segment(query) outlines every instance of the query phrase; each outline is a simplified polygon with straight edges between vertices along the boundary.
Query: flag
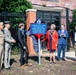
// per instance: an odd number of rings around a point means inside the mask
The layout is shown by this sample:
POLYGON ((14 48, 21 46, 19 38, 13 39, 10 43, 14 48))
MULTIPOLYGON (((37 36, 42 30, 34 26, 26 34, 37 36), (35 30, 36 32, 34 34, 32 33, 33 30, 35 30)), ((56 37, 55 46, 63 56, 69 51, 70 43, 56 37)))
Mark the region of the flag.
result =
POLYGON ((35 22, 35 23, 40 24, 41 24, 41 19, 39 17, 35 22))
MULTIPOLYGON (((31 36, 33 44, 34 51, 38 54, 38 40, 36 36, 32 34, 31 33, 30 27, 29 29, 26 33, 26 35, 27 35, 31 36)), ((39 17, 34 23, 40 24, 41 23, 41 19, 39 17)))

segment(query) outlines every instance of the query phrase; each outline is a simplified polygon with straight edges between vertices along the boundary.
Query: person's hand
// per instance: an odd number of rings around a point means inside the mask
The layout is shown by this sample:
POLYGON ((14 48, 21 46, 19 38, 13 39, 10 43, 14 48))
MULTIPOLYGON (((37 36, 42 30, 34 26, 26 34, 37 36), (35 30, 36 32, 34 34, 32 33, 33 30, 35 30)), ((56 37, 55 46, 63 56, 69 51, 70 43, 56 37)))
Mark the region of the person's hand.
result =
POLYGON ((16 42, 13 38, 12 43, 16 43, 16 42))
POLYGON ((63 36, 66 36, 64 33, 63 36))
POLYGON ((44 38, 43 40, 40 41, 43 42, 44 42, 44 38))
POLYGON ((56 51, 57 49, 57 44, 56 46, 56 51))
POLYGON ((64 34, 63 33, 59 36, 63 36, 64 34))
POLYGON ((25 45, 23 48, 24 49, 26 49, 25 45))

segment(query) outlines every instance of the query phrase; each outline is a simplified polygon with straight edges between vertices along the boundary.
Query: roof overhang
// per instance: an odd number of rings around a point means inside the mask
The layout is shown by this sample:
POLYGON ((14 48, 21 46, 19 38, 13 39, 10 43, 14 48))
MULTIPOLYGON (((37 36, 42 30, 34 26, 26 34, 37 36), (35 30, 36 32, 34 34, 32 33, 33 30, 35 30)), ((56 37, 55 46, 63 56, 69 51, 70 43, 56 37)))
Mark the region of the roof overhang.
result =
POLYGON ((61 12, 65 9, 62 8, 56 7, 46 7, 48 6, 44 7, 39 6, 37 7, 38 6, 33 6, 33 9, 46 11, 52 11, 57 12, 61 12))

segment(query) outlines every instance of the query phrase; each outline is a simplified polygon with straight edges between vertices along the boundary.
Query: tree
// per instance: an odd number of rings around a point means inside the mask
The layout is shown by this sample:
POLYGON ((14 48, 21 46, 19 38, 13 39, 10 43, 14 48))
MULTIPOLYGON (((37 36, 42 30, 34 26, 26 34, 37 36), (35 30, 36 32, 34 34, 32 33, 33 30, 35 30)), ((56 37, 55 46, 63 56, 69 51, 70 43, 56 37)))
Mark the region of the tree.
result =
MULTIPOLYGON (((21 13, 25 13, 26 10, 33 7, 32 6, 32 5, 29 1, 25 0, 0 0, 0 12, 5 12, 6 15, 7 12, 11 12, 9 13, 13 12, 17 14, 19 13, 23 14, 21 13)), ((18 16, 11 18, 9 16, 9 20, 11 23, 11 32, 14 39, 16 39, 17 42, 17 32, 18 24, 20 22, 24 22, 25 24, 25 19, 23 17, 18 16)), ((17 44, 17 43, 13 45, 16 46, 17 46, 17 44)), ((15 48, 15 50, 20 50, 16 48, 15 48)))
POLYGON ((4 11, 9 12, 25 12, 25 10, 29 9, 27 8, 32 8, 32 5, 29 1, 25 0, 0 0, 0 12, 4 11))
MULTIPOLYGON (((0 0, 0 12, 6 12, 4 13, 8 12, 21 13, 25 13, 26 10, 30 8, 32 8, 32 6, 31 2, 30 2, 26 0, 0 0)), ((18 16, 10 19, 9 17, 10 20, 8 21, 11 21, 11 27, 16 28, 18 27, 18 23, 21 22, 25 22, 25 19, 24 21, 23 17, 18 16), (13 25, 13 21, 15 21, 16 24, 13 25)))
POLYGON ((74 28, 75 25, 76 27, 76 8, 73 12, 73 16, 72 21, 70 27, 73 28, 74 28))

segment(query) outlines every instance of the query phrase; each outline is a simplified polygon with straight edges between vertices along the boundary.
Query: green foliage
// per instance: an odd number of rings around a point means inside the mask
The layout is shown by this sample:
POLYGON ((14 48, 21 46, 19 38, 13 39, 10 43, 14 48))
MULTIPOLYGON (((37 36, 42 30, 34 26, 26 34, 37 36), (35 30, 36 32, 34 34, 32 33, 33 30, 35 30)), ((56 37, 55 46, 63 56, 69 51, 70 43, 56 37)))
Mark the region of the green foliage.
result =
MULTIPOLYGON (((16 14, 19 13, 26 13, 24 12, 28 9, 31 9, 32 7, 31 1, 30 3, 28 0, 0 0, 0 12, 7 12, 5 13, 10 12, 15 12, 16 14)), ((17 16, 15 17, 9 19, 9 20, 11 23, 11 27, 15 29, 19 28, 18 27, 19 22, 23 22, 24 24, 25 20, 23 17, 17 16), (14 22, 14 26, 13 24, 14 22)))
POLYGON ((13 47, 12 51, 12 55, 15 55, 20 54, 20 50, 18 46, 14 46, 16 47, 13 47))
MULTIPOLYGON (((8 12, 11 13, 12 12, 17 14, 18 12, 18 14, 21 13, 21 14, 26 13, 24 12, 28 9, 31 9, 32 8, 32 4, 27 0, 0 0, 0 12, 5 12, 5 16, 7 12, 8 14, 8 12)), ((15 16, 16 15, 13 16, 9 14, 11 16, 8 16, 9 19, 7 20, 9 20, 11 24, 11 28, 15 29, 16 31, 18 29, 18 25, 20 22, 25 23, 25 18, 24 17, 26 16, 19 16, 21 15, 15 16)), ((13 48, 12 54, 16 54, 20 51, 16 44, 15 44, 13 48)), ((13 34, 15 34, 14 32, 13 34)))
POLYGON ((15 12, 25 12, 25 10, 29 9, 27 8, 32 8, 32 5, 29 1, 25 0, 0 0, 0 11, 15 12))
POLYGON ((72 21, 70 26, 72 29, 75 25, 76 27, 76 8, 73 12, 73 21, 72 21))
POLYGON ((17 30, 18 28, 18 24, 21 22, 25 24, 25 19, 24 21, 23 17, 14 17, 16 18, 11 18, 10 20, 11 24, 11 28, 13 28, 17 30), (14 25, 12 24, 15 23, 14 25))

